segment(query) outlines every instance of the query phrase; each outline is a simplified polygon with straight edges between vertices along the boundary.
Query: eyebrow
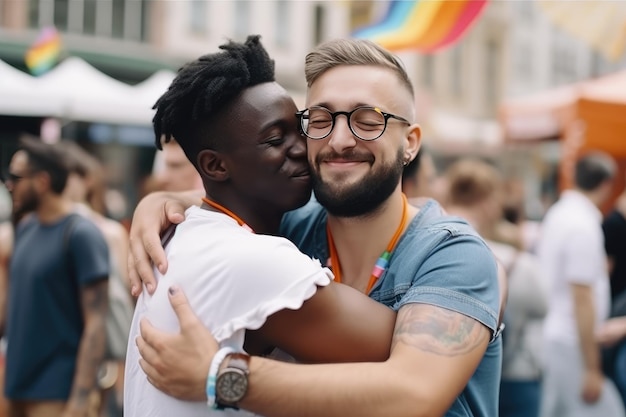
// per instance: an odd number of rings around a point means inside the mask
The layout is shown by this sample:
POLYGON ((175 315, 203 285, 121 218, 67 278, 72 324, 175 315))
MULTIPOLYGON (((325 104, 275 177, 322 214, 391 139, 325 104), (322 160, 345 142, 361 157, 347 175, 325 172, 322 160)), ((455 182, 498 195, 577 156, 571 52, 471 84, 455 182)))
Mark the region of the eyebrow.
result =
MULTIPOLYGON (((327 109, 332 111, 336 111, 336 107, 327 102, 322 102, 320 103, 313 104, 309 107, 317 106, 315 107, 323 107, 327 109)), ((368 106, 369 107, 378 107, 368 103, 359 102, 352 105, 351 109, 354 109, 358 107, 368 106)))
MULTIPOLYGON (((260 127, 256 134, 258 143, 263 141, 267 139, 263 136, 270 130, 276 128, 284 130, 292 123, 290 120, 284 118, 279 119, 275 119, 267 123, 260 127)), ((294 112, 293 119, 296 122, 296 117, 294 112)))

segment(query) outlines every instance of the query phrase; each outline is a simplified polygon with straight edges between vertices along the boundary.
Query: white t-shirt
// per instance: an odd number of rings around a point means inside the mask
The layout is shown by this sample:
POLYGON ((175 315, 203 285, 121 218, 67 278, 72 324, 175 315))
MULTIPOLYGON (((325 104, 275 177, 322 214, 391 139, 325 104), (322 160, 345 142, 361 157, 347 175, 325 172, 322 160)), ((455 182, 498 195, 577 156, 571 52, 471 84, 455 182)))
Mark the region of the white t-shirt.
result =
POLYGON ((607 263, 604 247, 604 239, 601 226, 602 214, 588 198, 579 192, 569 190, 564 192, 558 202, 551 207, 542 223, 538 249, 538 254, 542 271, 549 284, 548 311, 544 325, 544 337, 548 340, 561 342, 571 346, 578 346, 578 336, 571 289, 571 284, 587 285, 591 288, 594 300, 596 327, 608 318, 610 303, 610 290, 607 263))
POLYGON ((155 269, 158 285, 154 295, 150 296, 144 290, 138 300, 130 333, 126 364, 124 406, 125 416, 171 417, 252 415, 242 410, 211 411, 204 402, 185 402, 166 395, 152 386, 139 365, 140 356, 134 341, 139 334, 139 321, 145 317, 158 329, 174 332, 179 331, 179 324, 167 296, 169 286, 176 284, 183 289, 192 308, 206 327, 210 329, 221 346, 228 345, 243 351, 245 329, 257 329, 263 325, 268 316, 283 309, 297 309, 316 292, 318 286, 327 286, 333 277, 330 271, 299 251, 291 242, 283 238, 254 234, 239 225, 227 215, 193 207, 186 211, 186 220, 178 226, 172 239, 165 249, 168 261, 168 272, 162 276, 155 269))

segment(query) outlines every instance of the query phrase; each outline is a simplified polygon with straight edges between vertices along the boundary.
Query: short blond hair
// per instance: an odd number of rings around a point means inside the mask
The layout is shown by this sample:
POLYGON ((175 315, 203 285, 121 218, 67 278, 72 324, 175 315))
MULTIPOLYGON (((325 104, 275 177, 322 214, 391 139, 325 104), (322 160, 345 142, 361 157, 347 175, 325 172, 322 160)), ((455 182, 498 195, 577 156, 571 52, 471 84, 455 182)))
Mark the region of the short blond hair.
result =
POLYGON ((385 49, 371 41, 362 39, 337 39, 321 43, 307 55, 305 61, 305 75, 308 87, 309 87, 323 74, 327 71, 338 66, 359 65, 368 65, 381 67, 390 69, 396 74, 398 78, 406 87, 413 98, 414 96, 414 89, 402 62, 394 55, 385 49))

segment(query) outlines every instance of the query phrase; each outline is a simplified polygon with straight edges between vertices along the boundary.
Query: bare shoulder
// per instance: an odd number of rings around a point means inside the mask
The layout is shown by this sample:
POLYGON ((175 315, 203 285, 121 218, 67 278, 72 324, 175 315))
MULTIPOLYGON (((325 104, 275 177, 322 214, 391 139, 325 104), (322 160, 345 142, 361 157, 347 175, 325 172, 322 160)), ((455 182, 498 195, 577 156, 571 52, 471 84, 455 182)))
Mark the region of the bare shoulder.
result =
POLYGON ((399 310, 394 331, 392 350, 397 344, 403 344, 419 350, 444 356, 460 356, 468 354, 478 349, 484 349, 489 339, 489 329, 477 320, 457 312, 428 304, 412 303, 404 306, 399 310))

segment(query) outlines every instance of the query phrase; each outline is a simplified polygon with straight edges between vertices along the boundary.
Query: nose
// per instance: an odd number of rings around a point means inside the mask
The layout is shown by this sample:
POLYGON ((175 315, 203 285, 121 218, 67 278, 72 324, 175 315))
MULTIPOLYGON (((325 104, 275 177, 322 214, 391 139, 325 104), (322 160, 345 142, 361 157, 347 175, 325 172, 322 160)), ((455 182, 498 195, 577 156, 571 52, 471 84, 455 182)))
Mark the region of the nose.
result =
POLYGON ((12 180, 11 179, 7 179, 4 181, 4 185, 6 189, 9 193, 12 193, 14 188, 14 184, 12 180))
POLYGON ((336 152, 341 153, 347 149, 353 148, 356 144, 358 139, 353 134, 349 127, 348 120, 348 116, 341 114, 342 115, 337 115, 333 129, 329 136, 329 146, 333 148, 336 152))
POLYGON ((303 136, 296 132, 291 135, 293 139, 291 146, 290 145, 288 149, 288 157, 296 159, 301 158, 305 158, 307 153, 306 140, 303 136))

